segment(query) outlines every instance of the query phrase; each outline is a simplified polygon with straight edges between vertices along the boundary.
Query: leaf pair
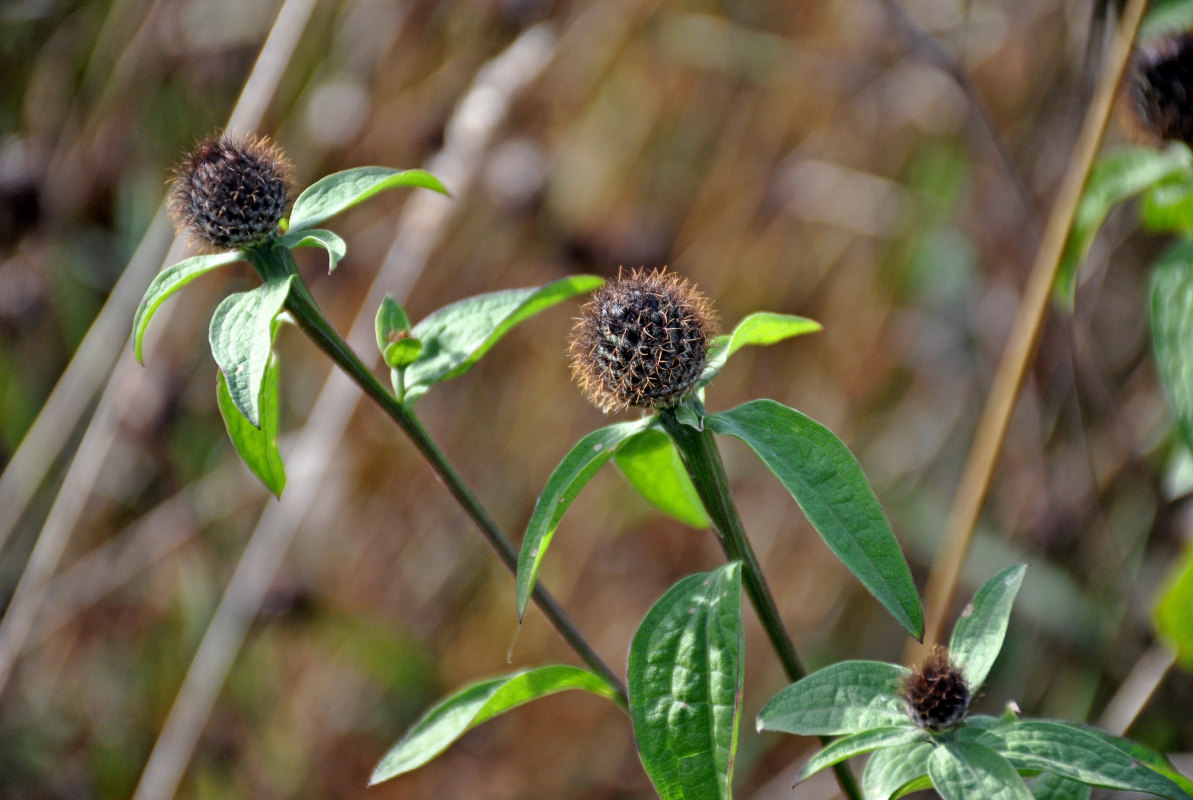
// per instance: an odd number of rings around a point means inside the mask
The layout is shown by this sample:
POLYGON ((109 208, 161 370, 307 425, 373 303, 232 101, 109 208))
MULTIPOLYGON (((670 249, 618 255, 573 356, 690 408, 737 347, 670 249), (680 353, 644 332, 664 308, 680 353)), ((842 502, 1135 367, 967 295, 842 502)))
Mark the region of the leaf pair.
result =
MULTIPOLYGON (((828 429, 796 411, 769 400, 753 400, 727 412, 708 415, 703 422, 715 433, 734 436, 749 445, 792 495, 820 535, 841 560, 908 631, 918 637, 922 635, 923 621, 919 600, 910 571, 874 493, 853 456, 828 429)), ((584 437, 576 444, 550 476, 532 514, 520 551, 516 587, 519 616, 523 613, 547 549, 566 510, 584 486, 610 457, 619 456, 641 435, 658 436, 654 416, 608 426, 584 437)), ((690 482, 676 480, 675 484, 690 492, 690 482)))

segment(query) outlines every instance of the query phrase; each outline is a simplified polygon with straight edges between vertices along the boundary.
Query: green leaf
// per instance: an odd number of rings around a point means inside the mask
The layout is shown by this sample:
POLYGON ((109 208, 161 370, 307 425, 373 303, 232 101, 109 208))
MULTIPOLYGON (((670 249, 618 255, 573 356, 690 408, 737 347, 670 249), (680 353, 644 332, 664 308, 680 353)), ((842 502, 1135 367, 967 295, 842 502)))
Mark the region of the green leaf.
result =
POLYGON ((341 212, 385 190, 400 187, 426 188, 447 195, 448 191, 436 177, 422 170, 399 170, 374 166, 349 169, 328 175, 307 188, 296 200, 289 219, 289 232, 295 232, 312 228, 341 212))
POLYGON ((408 314, 398 301, 391 295, 387 294, 381 303, 375 318, 375 329, 377 344, 380 352, 384 353, 387 347, 409 332, 411 324, 408 314))
POLYGON ((230 399, 243 416, 255 427, 260 427, 260 400, 267 366, 271 353, 275 319, 282 310, 296 275, 283 278, 274 278, 253 290, 228 296, 217 307, 210 324, 209 340, 213 356, 225 378, 230 399))
POLYGON ((1073 307, 1078 272, 1106 216, 1114 206, 1160 182, 1193 170, 1193 157, 1186 146, 1175 145, 1163 150, 1140 146, 1130 146, 1109 152, 1093 168, 1079 204, 1057 274, 1054 290, 1055 299, 1068 311, 1073 307))
POLYGON ((770 345, 789 338, 822 330, 822 326, 818 322, 798 316, 768 312, 756 312, 745 317, 730 334, 716 337, 709 348, 708 361, 697 385, 704 385, 714 379, 730 357, 742 347, 748 345, 770 345))
POLYGON ((865 800, 890 800, 914 790, 928 788, 927 769, 928 759, 935 748, 933 744, 923 741, 878 750, 869 758, 861 777, 861 785, 865 800))
POLYGON ((898 726, 876 728, 840 738, 824 748, 812 757, 804 766, 797 777, 797 783, 806 779, 820 770, 861 754, 881 748, 887 748, 909 744, 914 742, 930 740, 928 735, 914 727, 898 726))
POLYGON ((396 370, 403 370, 417 360, 423 349, 423 344, 421 340, 412 338, 405 338, 394 342, 386 347, 383 353, 383 359, 390 368, 396 370))
POLYGON ((1182 174, 1171 179, 1152 186, 1143 195, 1140 211, 1141 220, 1150 230, 1188 234, 1193 230, 1193 175, 1182 174))
POLYGON ((634 732, 643 765, 662 800, 726 800, 731 797, 732 772, 741 712, 742 676, 741 662, 742 626, 740 563, 734 562, 708 573, 699 573, 678 581, 648 612, 633 638, 629 654, 627 689, 634 732))
POLYGON ((937 747, 928 760, 928 772, 933 784, 944 800, 1032 800, 1032 794, 1014 767, 994 750, 974 742, 950 742, 937 747))
POLYGON ((662 512, 690 526, 697 528, 709 528, 710 521, 674 445, 665 433, 654 429, 641 432, 621 444, 613 455, 615 462, 627 479, 644 498, 662 512))
POLYGON ((1061 722, 1041 720, 1023 720, 1016 724, 983 732, 980 741, 996 748, 1018 768, 1048 772, 1093 786, 1152 794, 1177 800, 1189 800, 1190 796, 1173 780, 1150 768, 1115 745, 1079 726, 1061 722))
POLYGON ((576 496, 624 441, 656 423, 654 417, 647 417, 639 420, 611 425, 590 433, 577 442, 552 473, 534 508, 523 539, 519 555, 516 582, 518 619, 523 616, 544 556, 559 523, 576 496))
POLYGON ((1169 249, 1154 266, 1151 283, 1151 323, 1153 344, 1161 378, 1176 415, 1178 426, 1187 446, 1193 450, 1193 241, 1185 240, 1169 249))
POLYGON ((329 258, 329 274, 333 271, 346 253, 347 246, 343 239, 333 232, 320 229, 308 229, 306 230, 292 230, 280 237, 280 243, 284 246, 291 249, 303 247, 322 247, 327 251, 329 258))
POLYGON ((954 627, 949 648, 951 659, 959 668, 972 692, 976 692, 983 684, 1002 647, 1013 603, 1021 585, 1027 565, 1021 564, 1006 569, 993 577, 979 590, 954 627))
POLYGON ((419 322, 413 329, 413 336, 423 342, 421 355, 405 370, 406 402, 411 405, 435 383, 463 374, 512 328, 534 315, 572 296, 589 291, 604 282, 598 276, 580 275, 558 280, 540 287, 501 291, 474 296, 443 307, 419 322))
POLYGON ((142 340, 151 320, 162 303, 176 291, 205 273, 243 258, 243 254, 239 250, 227 252, 195 256, 176 263, 162 270, 152 281, 146 291, 135 313, 133 325, 133 340, 136 359, 142 363, 142 340))
POLYGON ((1186 793, 1193 794, 1193 781, 1178 772, 1169 760, 1161 754, 1137 742, 1108 733, 1089 725, 1082 724, 1075 726, 1115 748, 1168 778, 1178 785, 1186 793))
POLYGON ((1091 793, 1091 788, 1084 784, 1050 773, 1045 773, 1040 775, 1030 783, 1029 788, 1035 800, 1088 800, 1091 793))
POLYGON ((617 699, 617 691, 598 675, 574 666, 554 665, 516 672, 509 675, 472 684, 434 706, 411 729, 380 761, 370 779, 370 786, 415 769, 431 761, 469 730, 498 715, 535 699, 569 689, 579 689, 612 699, 617 699))
POLYGON ((261 426, 257 428, 244 417, 233 402, 223 372, 217 372, 217 396, 218 406, 230 438, 241 459, 273 494, 280 497, 286 482, 284 467, 277 445, 279 426, 279 402, 278 367, 276 357, 271 357, 268 361, 260 396, 261 426))
POLYGON ((705 422, 716 433, 735 436, 745 441, 790 492, 816 530, 841 561, 913 636, 921 640, 924 626, 921 605, 911 573, 886 518, 862 470, 848 449, 830 430, 798 412, 771 400, 754 400, 725 412, 710 415, 705 422))
POLYGON ((759 713, 757 723, 758 730, 771 730, 803 735, 829 735, 854 734, 885 727, 914 728, 905 708, 905 702, 899 694, 901 683, 910 671, 900 666, 876 661, 843 661, 815 672, 781 691, 766 704, 759 713))

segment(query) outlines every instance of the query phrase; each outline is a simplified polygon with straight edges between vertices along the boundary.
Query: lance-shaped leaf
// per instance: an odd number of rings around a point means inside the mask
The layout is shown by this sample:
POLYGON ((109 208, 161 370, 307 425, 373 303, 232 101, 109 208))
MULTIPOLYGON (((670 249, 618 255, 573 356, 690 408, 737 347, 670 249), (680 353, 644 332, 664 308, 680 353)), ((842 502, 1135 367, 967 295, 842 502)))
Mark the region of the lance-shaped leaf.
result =
POLYGON ((329 258, 329 274, 333 271, 346 253, 346 244, 342 238, 330 231, 319 229, 308 229, 306 230, 292 230, 280 237, 280 243, 284 246, 291 249, 305 247, 322 247, 327 251, 329 258))
POLYGON ((1027 565, 1019 564, 1002 571, 987 582, 977 593, 954 627, 949 649, 952 662, 957 665, 970 689, 975 692, 982 686, 1002 647, 1012 606, 1022 582, 1027 565))
POLYGON ((260 400, 266 369, 271 353, 275 319, 282 310, 296 276, 272 279, 253 290, 228 296, 217 307, 210 324, 209 340, 213 356, 225 378, 230 399, 243 416, 255 427, 260 427, 260 400))
POLYGON ((901 684, 910 671, 900 666, 877 661, 844 661, 814 672, 781 691, 764 706, 758 715, 757 726, 759 730, 771 730, 803 735, 825 735, 854 734, 885 727, 914 728, 899 692, 901 684))
POLYGON ((822 330, 822 326, 816 321, 797 316, 770 312, 756 312, 745 317, 730 334, 716 337, 710 345, 707 363, 697 385, 701 386, 713 380, 731 356, 745 345, 769 345, 797 336, 822 330))
POLYGON ((387 189, 402 187, 425 188, 447 195, 448 191, 436 177, 422 170, 400 170, 375 166, 369 166, 345 170, 324 177, 304 190, 295 202, 289 221, 289 230, 293 232, 310 229, 343 211, 387 189))
POLYGON ((509 675, 472 684, 433 706, 381 760, 371 776, 370 786, 415 769, 432 760, 469 730, 498 715, 538 698, 569 689, 579 689, 617 701, 617 691, 598 675, 577 667, 562 665, 553 665, 515 672, 509 675))
POLYGON ((1106 743, 1116 748, 1125 754, 1172 780, 1186 793, 1193 794, 1193 780, 1178 772, 1170 761, 1163 755, 1137 742, 1108 733, 1089 725, 1082 724, 1075 726, 1106 743))
POLYGON ((908 566, 884 514, 862 470, 845 445, 826 427, 772 400, 756 400, 706 418, 706 425, 718 434, 735 436, 748 444, 789 491, 816 530, 842 562, 914 638, 923 638, 923 616, 919 598, 908 566))
POLYGON ((858 755, 881 748, 888 748, 928 740, 927 734, 914 727, 902 726, 876 728, 843 737, 833 742, 814 755, 804 766, 797 777, 797 782, 802 781, 821 770, 858 755))
POLYGON ((621 444, 614 455, 615 463, 638 492, 649 502, 664 513, 692 527, 707 528, 710 522, 694 486, 671 439, 663 432, 654 429, 641 432, 621 444))
POLYGON ((1187 446, 1193 449, 1193 241, 1184 241, 1169 249, 1156 264, 1152 275, 1150 312, 1153 344, 1160 374, 1176 416, 1179 429, 1187 446))
POLYGON ((544 556, 560 521, 575 498, 622 442, 656 423, 651 416, 636 421, 616 424, 599 429, 582 438, 564 458, 552 473, 536 504, 523 539, 519 555, 516 580, 517 608, 520 620, 523 616, 544 556))
POLYGON ((1141 792, 1178 800, 1189 800, 1190 796, 1176 782, 1141 762, 1113 744, 1081 727, 1066 723, 1042 720, 1025 720, 1012 725, 987 731, 982 734, 980 741, 995 748, 1020 769, 1045 771, 1097 787, 1141 792))
POLYGON ((151 320, 162 303, 176 291, 205 273, 243 258, 243 254, 239 250, 219 253, 195 256, 176 263, 162 270, 150 283, 135 313, 133 325, 133 338, 135 355, 138 361, 142 362, 142 340, 151 320))
POLYGON ((926 788, 930 785, 927 775, 927 762, 935 746, 929 742, 922 741, 877 750, 869 759, 862 773, 861 784, 865 800, 890 800, 911 791, 926 788))
POLYGON ((512 328, 534 315, 566 299, 599 286, 604 281, 599 276, 579 275, 558 280, 540 287, 500 291, 471 297, 442 307, 414 326, 411 334, 423 344, 417 359, 404 371, 405 402, 412 405, 434 383, 463 374, 512 328))
POLYGON ((937 747, 928 760, 928 772, 933 784, 944 800, 1034 800, 1030 791, 1013 766, 994 750, 974 742, 950 742, 937 747))
POLYGON ((1079 270, 1106 216, 1114 206, 1161 181, 1193 171, 1193 157, 1187 147, 1181 144, 1174 144, 1165 150, 1139 146, 1125 147, 1107 154, 1093 168, 1080 201, 1058 270, 1054 287, 1054 297, 1067 311, 1072 309, 1079 270))
POLYGON ((217 402, 231 441, 243 461, 273 494, 280 497, 286 482, 284 467, 277 445, 279 425, 279 404, 278 368, 276 357, 271 357, 267 365, 260 397, 260 427, 255 427, 238 410, 229 394, 223 372, 217 372, 217 402))
POLYGON ((689 576, 676 583, 649 611, 634 636, 629 655, 627 688, 634 733, 642 763, 662 800, 726 800, 731 797, 732 772, 738 734, 742 685, 741 651, 742 645, 740 564, 733 562, 713 571, 689 576))

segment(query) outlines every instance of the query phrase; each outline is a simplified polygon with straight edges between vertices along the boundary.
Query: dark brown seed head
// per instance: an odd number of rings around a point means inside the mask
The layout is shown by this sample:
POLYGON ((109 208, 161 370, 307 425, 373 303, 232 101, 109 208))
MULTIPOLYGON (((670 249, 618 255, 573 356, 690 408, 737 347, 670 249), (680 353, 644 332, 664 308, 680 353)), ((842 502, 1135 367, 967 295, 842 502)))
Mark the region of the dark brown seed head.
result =
POLYGON ((239 138, 225 134, 219 138, 202 141, 176 169, 169 200, 171 212, 179 233, 185 232, 197 243, 216 249, 238 248, 258 243, 276 233, 287 204, 287 189, 289 182, 289 164, 280 150, 266 139, 239 138))
POLYGON ((909 716, 916 725, 927 730, 937 731, 953 727, 964 719, 968 711, 972 698, 970 690, 961 674, 949 659, 948 649, 938 645, 932 651, 924 663, 907 678, 902 689, 909 716))
POLYGON ((1123 83, 1121 103, 1130 126, 1138 136, 1152 142, 1181 141, 1193 146, 1193 30, 1168 34, 1141 45, 1132 55, 1123 83))
POLYGON ((594 293, 575 326, 570 349, 573 374, 590 400, 606 412, 631 406, 650 408, 674 406, 693 389, 705 366, 708 347, 716 321, 708 300, 681 278, 661 270, 637 270, 627 277, 620 276, 594 293))

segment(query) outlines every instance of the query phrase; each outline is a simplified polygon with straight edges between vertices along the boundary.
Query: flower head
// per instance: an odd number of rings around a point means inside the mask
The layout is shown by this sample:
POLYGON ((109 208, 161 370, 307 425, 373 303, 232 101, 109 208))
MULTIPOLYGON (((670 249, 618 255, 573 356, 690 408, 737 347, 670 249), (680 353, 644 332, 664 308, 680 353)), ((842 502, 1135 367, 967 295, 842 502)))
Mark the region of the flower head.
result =
POLYGON ((950 661, 948 649, 939 645, 934 648, 922 665, 908 676, 903 685, 903 693, 909 715, 914 723, 921 728, 936 731, 953 727, 961 722, 967 715, 972 698, 971 691, 960 672, 950 661))
POLYGON ((674 406, 694 388, 706 364, 708 348, 716 318, 707 299, 684 280, 662 270, 635 270, 629 277, 621 276, 595 292, 575 326, 570 350, 573 374, 590 400, 607 412, 632 406, 649 408, 674 406))
POLYGON ((238 248, 258 243, 276 233, 288 201, 289 164, 279 149, 266 139, 241 138, 226 134, 201 142, 176 169, 169 199, 170 208, 178 230, 189 234, 194 241, 218 249, 238 248))
POLYGON ((1140 136, 1157 142, 1177 140, 1193 146, 1193 30, 1165 35, 1140 46, 1132 55, 1123 83, 1122 100, 1128 121, 1140 136))

